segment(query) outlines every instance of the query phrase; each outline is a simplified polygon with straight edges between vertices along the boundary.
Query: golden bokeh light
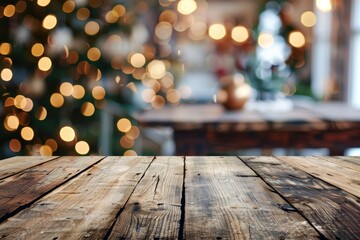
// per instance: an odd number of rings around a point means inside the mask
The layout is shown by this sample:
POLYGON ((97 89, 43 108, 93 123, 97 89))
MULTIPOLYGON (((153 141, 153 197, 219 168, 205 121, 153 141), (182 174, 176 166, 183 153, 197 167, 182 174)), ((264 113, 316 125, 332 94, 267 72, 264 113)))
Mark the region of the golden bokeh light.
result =
POLYGON ((27 98, 22 101, 25 101, 25 106, 22 107, 22 110, 26 112, 30 112, 33 108, 34 105, 32 100, 29 98, 27 98))
POLYGON ((126 136, 130 139, 136 140, 134 139, 136 139, 140 136, 140 132, 139 128, 135 126, 131 126, 131 128, 127 133, 126 131, 126 136))
POLYGON ((160 79, 166 75, 166 68, 164 62, 159 60, 154 60, 150 62, 147 67, 147 70, 150 77, 156 79, 160 79))
POLYGON ((172 36, 173 28, 171 24, 167 22, 160 22, 156 25, 155 29, 155 33, 156 37, 160 39, 161 40, 168 40, 172 36))
POLYGON ((120 142, 121 147, 126 148, 132 148, 134 145, 134 140, 129 138, 125 135, 126 136, 121 137, 120 142))
POLYGON ((10 43, 4 42, 5 43, 1 43, 0 46, 0 54, 3 55, 9 55, 11 52, 12 48, 10 43))
POLYGON ((52 148, 50 146, 46 145, 42 145, 39 150, 41 156, 52 156, 53 152, 52 148))
POLYGON ((316 24, 317 20, 317 18, 314 12, 310 11, 308 11, 304 12, 301 16, 301 22, 304 26, 308 27, 312 27, 316 24))
POLYGON ((15 6, 16 10, 16 12, 21 13, 22 13, 26 10, 27 6, 27 3, 25 1, 21 0, 17 2, 15 6))
POLYGON ((38 62, 38 68, 42 71, 46 71, 50 70, 50 69, 52 66, 52 62, 50 58, 48 57, 42 57, 38 62))
POLYGON ((19 126, 19 122, 20 124, 18 117, 14 116, 15 115, 10 115, 5 118, 4 125, 6 129, 10 131, 15 131, 19 126))
POLYGON ((88 19, 90 15, 90 10, 86 8, 82 7, 84 8, 79 8, 76 14, 77 18, 78 19, 83 21, 84 20, 88 19))
POLYGON ((76 135, 75 136, 75 132, 73 128, 69 126, 63 126, 65 127, 61 128, 60 133, 60 137, 63 141, 68 142, 70 142, 74 140, 76 135))
POLYGON ((145 56, 142 54, 140 53, 136 53, 132 55, 130 59, 130 63, 133 67, 137 68, 140 68, 144 66, 146 62, 145 56))
POLYGON ((60 86, 60 90, 59 88, 61 94, 64 96, 71 96, 73 92, 73 85, 71 83, 67 82, 63 82, 60 86))
POLYGON ((290 44, 294 47, 299 48, 303 47, 306 43, 305 37, 301 32, 297 31, 294 31, 289 34, 289 39, 288 39, 290 44))
POLYGON ((6 98, 4 105, 5 107, 9 107, 14 106, 14 98, 13 97, 10 97, 6 98))
POLYGON ((32 128, 30 127, 25 127, 21 129, 21 136, 24 140, 29 141, 31 141, 34 137, 34 132, 32 128))
POLYGON ((85 90, 83 86, 79 85, 74 85, 73 88, 72 94, 73 98, 78 99, 82 99, 85 95, 85 90))
POLYGON ((83 115, 88 117, 93 115, 95 111, 95 108, 93 104, 89 102, 84 102, 86 103, 82 104, 81 108, 81 112, 83 115))
POLYGON ((20 152, 21 150, 21 144, 19 140, 15 139, 11 139, 9 142, 9 149, 13 152, 20 152))
POLYGON ((94 61, 98 61, 100 59, 101 55, 101 53, 99 49, 95 47, 91 48, 90 48, 87 53, 87 56, 89 60, 94 61))
POLYGON ((99 100, 105 99, 104 98, 106 94, 105 89, 101 86, 95 86, 92 91, 92 97, 93 95, 94 99, 99 100))
POLYGON ((212 24, 209 28, 209 35, 212 39, 217 40, 219 40, 225 37, 226 33, 226 29, 224 25, 220 24, 212 24))
POLYGON ((271 48, 274 44, 274 38, 272 34, 268 33, 260 33, 259 37, 258 38, 258 45, 263 48, 268 49, 266 48, 271 48))
POLYGON ((35 115, 36 118, 41 121, 46 119, 47 115, 47 111, 46 108, 41 106, 36 112, 35 115))
POLYGON ((4 16, 9 17, 9 18, 13 16, 15 13, 16 9, 14 5, 10 4, 6 6, 3 11, 4 16))
POLYGON ((62 7, 63 12, 67 13, 71 13, 75 8, 75 2, 71 0, 66 0, 68 1, 65 1, 62 7))
POLYGON ((53 93, 50 98, 50 102, 53 107, 58 108, 62 107, 64 103, 64 98, 61 94, 57 93, 53 93))
POLYGON ((248 28, 246 28, 242 26, 237 26, 232 29, 231 36, 234 41, 241 43, 241 42, 245 42, 249 37, 249 33, 247 29, 248 28))
POLYGON ((87 155, 85 154, 89 153, 90 148, 88 143, 84 141, 80 141, 76 143, 75 148, 76 152, 81 155, 87 155))
POLYGON ((126 11, 126 9, 123 5, 119 4, 115 6, 114 6, 112 10, 114 15, 119 18, 119 17, 123 17, 121 16, 125 15, 126 11))
POLYGON ((163 108, 165 104, 165 100, 162 96, 158 95, 157 95, 152 99, 151 104, 154 109, 159 110, 163 108))
POLYGON ((42 25, 45 29, 49 30, 53 29, 56 25, 57 23, 57 19, 55 15, 50 14, 46 16, 43 21, 42 25))
POLYGON ((26 98, 22 95, 17 95, 14 100, 14 104, 16 108, 21 109, 25 107, 26 105, 26 98))
POLYGON ((98 23, 94 21, 89 21, 85 26, 84 30, 86 34, 90 35, 94 35, 98 33, 100 29, 100 27, 98 23))
POLYGON ((13 75, 13 73, 11 69, 5 68, 1 71, 0 76, 3 81, 10 81, 12 79, 13 75))
POLYGON ((178 90, 172 89, 170 90, 166 93, 166 98, 169 103, 174 104, 178 104, 180 102, 181 96, 178 90))
POLYGON ((45 145, 49 146, 52 150, 52 152, 55 152, 57 150, 58 146, 57 142, 53 139, 48 139, 45 141, 45 145))
POLYGON ((129 131, 130 131, 130 130, 132 126, 131 122, 127 119, 125 118, 121 118, 117 123, 117 127, 120 132, 124 132, 125 133, 129 131))
POLYGON ((44 7, 48 5, 51 1, 52 0, 37 0, 37 4, 42 7, 44 7))
POLYGON ((184 15, 188 15, 194 12, 197 8, 197 3, 193 0, 180 0, 178 3, 177 8, 178 12, 184 15))
POLYGON ((44 46, 40 43, 36 43, 32 46, 31 51, 32 55, 36 57, 41 57, 39 56, 43 55, 44 51, 44 46))
POLYGON ((324 12, 328 12, 332 10, 332 5, 331 0, 316 0, 316 6, 320 11, 324 12))
POLYGON ((142 97, 144 101, 144 102, 151 103, 152 99, 154 98, 156 94, 154 90, 152 89, 145 89, 142 93, 142 97))
POLYGON ((137 153, 133 150, 127 150, 124 154, 124 156, 137 156, 137 153))

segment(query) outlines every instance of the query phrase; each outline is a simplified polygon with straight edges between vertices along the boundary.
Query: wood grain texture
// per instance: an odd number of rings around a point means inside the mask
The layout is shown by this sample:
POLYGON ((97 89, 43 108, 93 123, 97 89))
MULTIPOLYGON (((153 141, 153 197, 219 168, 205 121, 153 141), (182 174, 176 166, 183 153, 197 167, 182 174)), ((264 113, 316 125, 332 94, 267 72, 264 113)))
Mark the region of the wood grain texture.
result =
POLYGON ((347 157, 337 156, 333 157, 323 156, 317 156, 317 158, 318 158, 325 161, 330 162, 337 165, 340 168, 347 168, 351 170, 358 171, 360 175, 360 158, 352 157, 347 157), (355 162, 358 161, 358 163, 355 162))
POLYGON ((201 238, 206 239, 316 239, 319 235, 304 218, 295 211, 291 211, 292 208, 251 170, 242 162, 238 158, 210 157, 186 157, 185 187, 186 191, 184 237, 188 239, 197 239, 201 238))
POLYGON ((36 202, 29 208, 27 208, 0 225, 0 238, 9 239, 82 239, 86 238, 97 239, 103 238, 113 222, 119 210, 123 207, 144 173, 153 159, 152 157, 107 157, 100 162, 67 183, 58 188, 36 202))
POLYGON ((360 198, 360 175, 358 171, 344 167, 343 167, 337 163, 326 161, 316 157, 287 157, 278 157, 278 159, 291 165, 327 182, 336 186, 360 198))
POLYGON ((2 221, 19 209, 31 203, 49 191, 60 185, 65 181, 75 176, 80 172, 103 158, 104 157, 62 157, 56 160, 47 162, 40 165, 25 170, 10 177, 0 180, 0 220, 2 221))
MULTIPOLYGON (((340 189, 312 176, 285 163, 274 157, 240 157, 240 158, 278 192, 305 217, 313 224, 322 235, 329 239, 357 239, 360 235, 360 199, 340 189)), ((323 172, 328 171, 324 167, 323 172)))
POLYGON ((18 157, 13 157, 1 160, 0 161, 0 180, 13 175, 24 170, 40 164, 44 163, 53 159, 58 158, 56 157, 48 157, 42 156, 44 157, 36 156, 30 156, 22 157, 24 156, 20 156, 18 157))
POLYGON ((184 157, 156 157, 131 196, 123 211, 117 220, 113 228, 109 239, 177 239, 180 226, 182 190, 184 170, 184 157))

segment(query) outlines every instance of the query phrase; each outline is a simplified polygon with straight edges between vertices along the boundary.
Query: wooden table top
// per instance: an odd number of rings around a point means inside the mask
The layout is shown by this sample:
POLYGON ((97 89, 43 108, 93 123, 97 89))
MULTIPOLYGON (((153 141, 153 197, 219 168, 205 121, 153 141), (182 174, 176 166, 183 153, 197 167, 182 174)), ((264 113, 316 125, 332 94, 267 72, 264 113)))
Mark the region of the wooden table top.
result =
POLYGON ((360 157, 164 157, 111 157, 89 156, 87 157, 15 157, 0 161, 0 238, 7 239, 156 239, 162 238, 177 239, 320 239, 360 239, 360 157))
POLYGON ((150 110, 139 114, 135 117, 140 124, 145 127, 150 127, 169 126, 175 129, 199 129, 209 127, 219 127, 219 129, 226 129, 246 131, 262 131, 272 129, 279 129, 292 128, 308 130, 316 130, 336 128, 335 129, 353 128, 355 127, 360 128, 360 111, 351 107, 345 103, 339 102, 294 102, 294 108, 286 112, 262 111, 256 110, 252 108, 234 111, 226 111, 220 104, 184 104, 174 107, 166 107, 160 110, 150 110))

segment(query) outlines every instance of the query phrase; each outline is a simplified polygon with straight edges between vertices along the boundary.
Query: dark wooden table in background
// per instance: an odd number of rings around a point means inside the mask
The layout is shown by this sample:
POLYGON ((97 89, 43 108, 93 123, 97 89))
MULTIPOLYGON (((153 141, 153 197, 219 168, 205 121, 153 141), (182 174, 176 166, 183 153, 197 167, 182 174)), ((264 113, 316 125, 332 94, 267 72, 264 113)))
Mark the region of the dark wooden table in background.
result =
POLYGON ((137 120, 142 127, 171 127, 174 131, 174 139, 176 146, 176 151, 175 155, 180 156, 197 155, 208 155, 227 151, 251 148, 261 148, 265 149, 280 148, 294 149, 313 148, 328 148, 333 156, 344 155, 344 150, 353 147, 360 147, 360 111, 340 102, 323 103, 305 102, 295 102, 295 107, 287 112, 258 111, 254 110, 225 111, 223 107, 217 104, 189 105, 184 104, 176 107, 167 107, 161 110, 150 110, 136 116, 137 120))
POLYGON ((112 157, 88 156, 90 157, 16 157, 0 161, 0 239, 6 239, 200 239, 360 239, 360 158, 349 157, 112 157))

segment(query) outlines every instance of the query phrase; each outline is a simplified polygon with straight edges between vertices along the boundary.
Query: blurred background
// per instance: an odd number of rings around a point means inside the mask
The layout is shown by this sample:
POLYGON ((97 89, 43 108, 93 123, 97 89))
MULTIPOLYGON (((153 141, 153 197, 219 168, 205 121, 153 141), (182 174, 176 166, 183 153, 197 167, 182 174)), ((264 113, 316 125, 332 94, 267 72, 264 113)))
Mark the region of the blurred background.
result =
MULTIPOLYGON (((1 0, 0 8, 0 158, 16 155, 153 155, 174 155, 174 146, 171 129, 142 129, 133 117, 139 112, 151 109, 160 110, 166 107, 175 107, 185 104, 218 102, 218 93, 224 77, 240 73, 251 87, 251 100, 298 99, 313 101, 326 101, 335 100, 347 102, 356 108, 360 108, 360 68, 360 0, 278 0, 274 1, 254 0, 70 0, 64 1, 44 0, 1 0)), ((311 155, 327 153, 320 149, 315 152, 302 152, 311 155)), ((241 153, 258 155, 257 149, 241 153)))

